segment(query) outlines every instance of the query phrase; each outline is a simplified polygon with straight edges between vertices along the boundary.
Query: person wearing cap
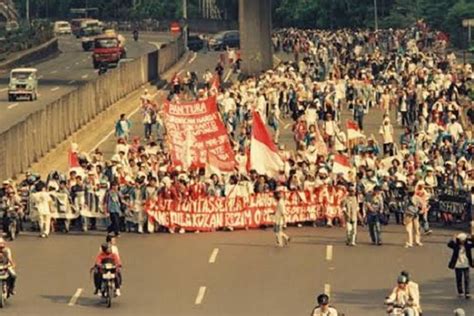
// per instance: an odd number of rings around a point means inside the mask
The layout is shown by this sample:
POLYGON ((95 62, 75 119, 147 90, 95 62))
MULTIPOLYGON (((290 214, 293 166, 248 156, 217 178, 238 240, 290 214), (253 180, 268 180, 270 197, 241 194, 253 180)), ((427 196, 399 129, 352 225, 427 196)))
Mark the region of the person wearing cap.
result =
POLYGON ((452 255, 448 265, 449 268, 455 271, 456 286, 459 297, 463 296, 467 299, 471 298, 470 291, 470 268, 473 267, 472 253, 473 243, 472 237, 468 237, 467 233, 460 233, 455 235, 448 243, 448 247, 452 250, 452 255))
POLYGON ((404 316, 419 316, 417 301, 415 295, 412 290, 408 285, 409 280, 405 275, 400 275, 397 279, 397 285, 392 291, 385 301, 385 304, 389 305, 387 312, 392 313, 394 306, 398 306, 402 308, 404 316))
POLYGON ((420 297, 419 285, 411 279, 409 272, 405 270, 402 270, 400 274, 401 276, 405 276, 408 280, 407 286, 412 294, 414 302, 414 305, 418 307, 418 310, 417 308, 419 314, 422 314, 422 311, 420 303, 421 295, 420 297))
POLYGON ((351 246, 355 246, 356 244, 357 227, 359 211, 359 201, 358 201, 354 186, 350 185, 348 188, 348 196, 344 199, 343 204, 343 208, 342 208, 345 220, 346 226, 346 245, 351 246))
POLYGON ((275 222, 274 231, 276 235, 277 243, 277 247, 282 247, 289 244, 291 239, 288 235, 284 233, 284 227, 286 224, 286 209, 284 197, 283 197, 281 192, 274 192, 274 197, 276 201, 276 208, 274 214, 274 218, 275 222))
POLYGON ((311 313, 311 316, 337 316, 338 314, 337 310, 329 305, 329 296, 326 294, 319 294, 317 298, 317 304, 318 304, 313 310, 311 313))

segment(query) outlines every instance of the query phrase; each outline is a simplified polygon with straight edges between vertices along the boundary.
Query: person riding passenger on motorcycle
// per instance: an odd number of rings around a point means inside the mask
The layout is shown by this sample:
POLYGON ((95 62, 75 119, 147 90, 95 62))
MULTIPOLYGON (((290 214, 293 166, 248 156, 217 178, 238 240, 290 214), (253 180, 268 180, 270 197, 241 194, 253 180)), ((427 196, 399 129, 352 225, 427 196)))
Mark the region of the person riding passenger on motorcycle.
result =
POLYGON ((404 316, 419 316, 418 312, 419 308, 417 300, 416 295, 408 285, 409 279, 404 275, 400 275, 397 280, 398 285, 394 289, 385 302, 388 305, 390 305, 387 311, 389 315, 392 315, 394 310, 398 308, 402 310, 404 316))
POLYGON ((9 279, 8 277, 9 287, 9 295, 14 295, 16 294, 14 290, 17 276, 15 270, 14 271, 15 264, 13 260, 11 248, 7 247, 6 243, 4 239, 0 237, 0 252, 7 260, 7 265, 9 265, 8 269, 9 279))
MULTIPOLYGON (((94 294, 100 296, 101 294, 100 290, 102 282, 102 264, 106 262, 110 262, 114 264, 116 268, 116 272, 118 276, 121 266, 121 262, 118 256, 114 253, 112 251, 109 243, 105 243, 101 245, 101 252, 97 255, 93 269, 94 271, 94 280, 95 290, 94 294)), ((115 281, 115 286, 116 290, 115 295, 120 296, 121 295, 120 290, 120 278, 116 276, 115 281)))

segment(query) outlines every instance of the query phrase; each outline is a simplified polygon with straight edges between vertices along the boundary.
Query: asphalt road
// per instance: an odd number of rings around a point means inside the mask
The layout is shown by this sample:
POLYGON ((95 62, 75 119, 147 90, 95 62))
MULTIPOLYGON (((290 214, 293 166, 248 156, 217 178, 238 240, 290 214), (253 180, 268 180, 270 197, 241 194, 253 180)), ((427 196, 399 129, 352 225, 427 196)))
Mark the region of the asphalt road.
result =
MULTIPOLYGON (((37 101, 30 102, 21 100, 12 102, 8 102, 8 96, 7 92, 9 79, 9 73, 0 74, 0 132, 7 129, 25 118, 28 114, 32 113, 96 77, 98 72, 92 68, 91 52, 83 52, 80 40, 72 36, 65 36, 60 38, 59 42, 61 53, 57 57, 30 66, 38 68, 39 84, 39 96, 37 101)), ((127 51, 127 57, 131 59, 138 57, 154 50, 161 44, 169 42, 173 36, 168 33, 145 33, 140 36, 139 42, 134 42, 130 35, 125 34, 127 41, 126 45, 127 51)))
MULTIPOLYGON (((7 307, 0 312, 5 315, 131 315, 200 316, 280 316, 309 315, 315 303, 315 297, 324 291, 330 292, 333 305, 347 316, 377 316, 385 314, 384 299, 395 285, 397 276, 402 269, 410 271, 414 280, 420 284, 422 307, 426 316, 444 316, 452 314, 454 308, 463 307, 468 315, 474 315, 474 305, 469 301, 457 298, 454 285, 454 275, 447 267, 450 252, 445 244, 456 231, 436 227, 432 236, 422 236, 423 247, 404 249, 406 234, 402 226, 393 224, 382 228, 383 246, 371 246, 366 228, 359 227, 358 247, 347 247, 344 242, 344 230, 340 228, 291 227, 286 231, 292 238, 291 246, 282 249, 275 247, 275 238, 271 229, 193 234, 157 234, 149 235, 123 234, 118 243, 124 267, 124 284, 121 297, 115 300, 110 311, 93 293, 92 281, 88 272, 100 245, 104 239, 105 232, 60 234, 54 234, 47 240, 40 239, 31 233, 27 233, 11 244, 18 267, 19 274, 17 295, 7 302, 7 307)), ((215 52, 193 57, 182 71, 195 70, 201 75, 206 68, 213 68, 218 56, 215 52)), ((366 117, 368 133, 377 130, 382 114, 375 110, 366 117)), ((108 158, 113 151, 114 142, 112 137, 99 146, 108 158)), ((140 114, 132 117, 134 134, 143 135, 140 114)), ((285 139, 292 139, 286 131, 285 139)))
POLYGON ((17 295, 8 301, 2 315, 149 315, 186 316, 190 315, 225 316, 278 316, 309 315, 317 294, 329 288, 334 305, 347 316, 384 315, 383 300, 395 284, 398 273, 407 268, 420 285, 425 316, 447 316, 455 307, 464 307, 468 315, 474 315, 474 307, 471 302, 456 298, 453 273, 446 268, 450 252, 445 244, 453 232, 439 229, 431 236, 423 239, 424 247, 404 249, 405 236, 401 226, 392 225, 385 228, 383 234, 384 246, 370 246, 367 230, 361 228, 357 247, 351 248, 345 246, 342 228, 289 228, 287 232, 294 239, 288 248, 276 248, 272 229, 260 230, 191 234, 125 235, 119 239, 119 247, 124 266, 124 284, 121 297, 114 301, 111 310, 106 309, 100 298, 94 297, 92 282, 88 273, 103 238, 103 233, 87 235, 69 235, 55 234, 45 241, 32 235, 22 236, 11 245, 18 265, 18 282, 17 295), (73 306, 68 305, 79 288, 83 290, 73 306), (197 301, 201 287, 202 299, 197 301))

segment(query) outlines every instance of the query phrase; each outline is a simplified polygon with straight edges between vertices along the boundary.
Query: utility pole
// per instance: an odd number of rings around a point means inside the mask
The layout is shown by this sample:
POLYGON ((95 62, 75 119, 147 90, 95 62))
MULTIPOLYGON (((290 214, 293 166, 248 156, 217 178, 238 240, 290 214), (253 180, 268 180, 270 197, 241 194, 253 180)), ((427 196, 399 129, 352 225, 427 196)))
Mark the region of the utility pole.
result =
POLYGON ((30 23, 30 1, 28 0, 26 0, 26 19, 29 27, 30 23))
POLYGON ((188 24, 187 17, 188 19, 187 12, 187 0, 183 0, 183 15, 184 25, 183 29, 184 39, 184 45, 187 50, 188 44, 188 24))
POLYGON ((374 0, 374 17, 375 29, 377 32, 378 28, 378 19, 377 4, 377 0, 374 0))

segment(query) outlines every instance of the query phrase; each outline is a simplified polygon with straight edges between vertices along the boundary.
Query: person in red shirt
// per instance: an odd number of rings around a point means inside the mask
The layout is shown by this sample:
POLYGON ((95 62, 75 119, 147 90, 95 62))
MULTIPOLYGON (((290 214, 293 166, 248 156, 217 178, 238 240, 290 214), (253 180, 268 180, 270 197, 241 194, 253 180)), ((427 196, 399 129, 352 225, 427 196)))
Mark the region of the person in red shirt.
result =
MULTIPOLYGON (((116 254, 111 251, 110 243, 105 243, 101 245, 101 252, 97 255, 93 269, 94 271, 94 280, 95 290, 94 294, 100 296, 101 294, 100 290, 102 281, 102 265, 105 263, 110 263, 114 264, 116 268, 116 272, 117 276, 121 267, 121 263, 120 259, 116 254)), ((115 285, 116 289, 115 296, 121 296, 120 289, 120 278, 116 276, 115 281, 115 285)))

